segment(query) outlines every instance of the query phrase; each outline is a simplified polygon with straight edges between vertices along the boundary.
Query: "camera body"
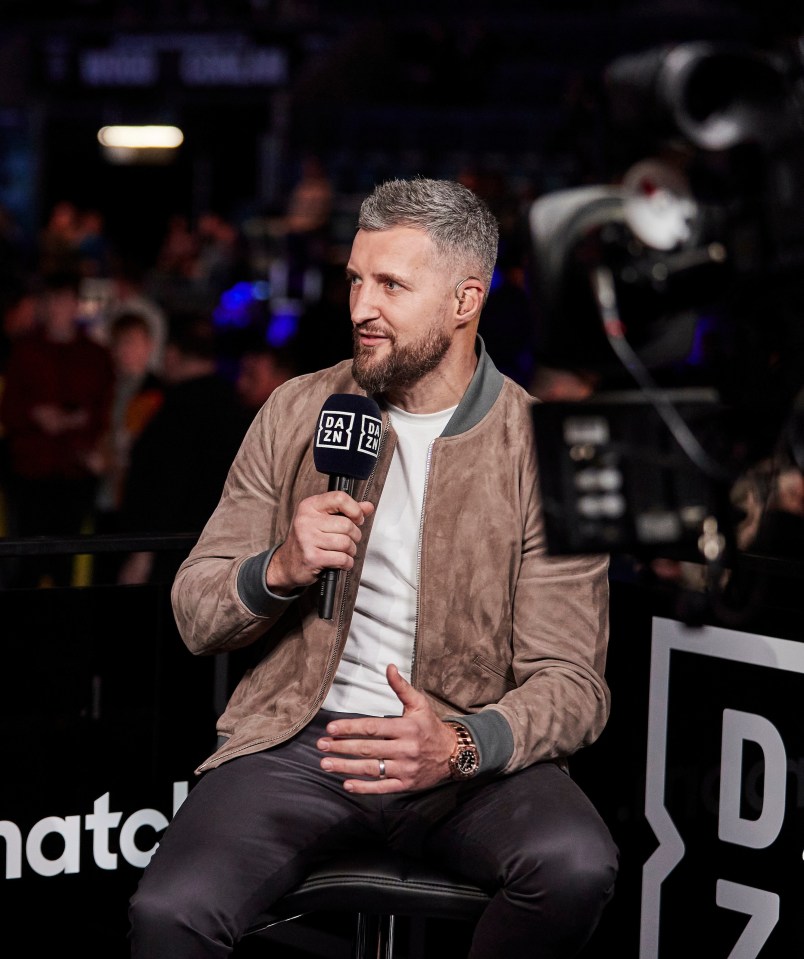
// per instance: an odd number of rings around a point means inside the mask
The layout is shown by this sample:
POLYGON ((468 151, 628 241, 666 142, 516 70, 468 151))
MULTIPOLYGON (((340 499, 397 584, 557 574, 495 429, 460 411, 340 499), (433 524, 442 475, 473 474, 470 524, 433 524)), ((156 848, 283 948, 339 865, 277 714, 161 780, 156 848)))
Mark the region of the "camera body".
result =
POLYGON ((694 41, 615 60, 604 74, 613 136, 635 158, 615 183, 557 191, 537 199, 529 209, 530 275, 538 360, 546 366, 579 372, 595 389, 579 401, 536 403, 534 413, 549 551, 577 553, 604 550, 698 559, 712 549, 711 531, 724 550, 732 544, 739 515, 731 497, 734 482, 756 462, 779 454, 794 462, 804 444, 799 413, 804 375, 804 85, 799 55, 694 41))

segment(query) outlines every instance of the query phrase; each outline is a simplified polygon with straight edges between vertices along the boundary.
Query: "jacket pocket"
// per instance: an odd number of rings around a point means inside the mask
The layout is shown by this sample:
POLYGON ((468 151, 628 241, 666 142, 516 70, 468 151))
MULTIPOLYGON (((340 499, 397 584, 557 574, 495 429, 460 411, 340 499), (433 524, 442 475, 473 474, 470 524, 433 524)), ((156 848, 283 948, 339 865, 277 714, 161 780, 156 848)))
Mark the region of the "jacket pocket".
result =
POLYGON ((474 655, 472 662, 473 669, 483 676, 487 692, 498 691, 500 697, 517 686, 510 665, 501 665, 490 661, 480 655, 474 655))

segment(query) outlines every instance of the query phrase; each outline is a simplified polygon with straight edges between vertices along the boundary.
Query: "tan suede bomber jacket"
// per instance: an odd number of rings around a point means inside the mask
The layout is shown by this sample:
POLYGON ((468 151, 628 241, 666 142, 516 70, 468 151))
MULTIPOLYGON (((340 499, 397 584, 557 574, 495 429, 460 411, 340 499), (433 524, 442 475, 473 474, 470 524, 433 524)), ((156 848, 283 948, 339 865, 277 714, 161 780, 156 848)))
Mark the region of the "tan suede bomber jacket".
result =
MULTIPOLYGON (((473 380, 441 436, 431 446, 420 546, 419 606, 411 680, 442 717, 462 717, 478 744, 482 771, 506 774, 541 760, 560 760, 598 738, 608 717, 609 695, 604 675, 608 638, 608 557, 547 555, 538 486, 530 394, 496 370, 478 337, 479 362, 473 380)), ((348 631, 372 520, 367 520, 352 572, 340 575, 333 619, 319 618, 317 583, 289 598, 271 594, 264 577, 269 558, 287 534, 297 502, 327 489, 328 477, 315 469, 312 446, 319 410, 332 393, 361 392, 351 377, 351 360, 326 370, 297 377, 278 387, 256 416, 231 467, 218 505, 176 576, 171 593, 177 628, 193 654, 216 654, 258 643, 258 663, 243 674, 217 724, 224 743, 197 769, 198 773, 235 757, 268 748, 290 738, 314 717, 329 690, 348 631)), ((386 413, 378 462, 369 480, 357 482, 354 497, 379 504, 396 441, 386 413)))

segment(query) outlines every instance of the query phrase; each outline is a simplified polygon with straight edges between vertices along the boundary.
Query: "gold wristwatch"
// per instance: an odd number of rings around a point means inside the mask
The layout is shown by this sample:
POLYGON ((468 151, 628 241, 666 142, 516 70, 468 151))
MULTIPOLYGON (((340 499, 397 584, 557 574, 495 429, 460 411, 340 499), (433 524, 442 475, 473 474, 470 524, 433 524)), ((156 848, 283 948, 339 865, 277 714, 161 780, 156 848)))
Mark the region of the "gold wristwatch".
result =
POLYGON ((449 720, 445 723, 454 729, 457 735, 457 743, 448 761, 451 778, 455 780, 464 780, 472 777, 479 771, 479 756, 477 748, 467 728, 459 722, 449 720))

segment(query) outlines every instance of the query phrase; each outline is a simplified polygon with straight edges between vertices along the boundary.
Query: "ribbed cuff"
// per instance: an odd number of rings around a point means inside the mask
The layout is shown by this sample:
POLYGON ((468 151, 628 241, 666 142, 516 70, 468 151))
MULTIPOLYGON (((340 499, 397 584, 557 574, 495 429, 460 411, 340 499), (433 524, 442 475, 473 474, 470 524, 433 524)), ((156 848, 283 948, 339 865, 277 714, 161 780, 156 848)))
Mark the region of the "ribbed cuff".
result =
POLYGON ((303 592, 303 588, 288 595, 279 595, 271 592, 267 585, 266 576, 267 566, 280 543, 268 550, 250 557, 245 560, 238 571, 237 584, 238 595, 247 608, 255 615, 266 615, 274 609, 277 603, 286 603, 294 601, 303 592))
POLYGON ((468 729, 477 747, 479 756, 479 770, 482 774, 499 772, 507 765, 513 753, 514 747, 513 734, 507 721, 498 710, 488 709, 475 714, 449 716, 444 719, 458 722, 468 729))

